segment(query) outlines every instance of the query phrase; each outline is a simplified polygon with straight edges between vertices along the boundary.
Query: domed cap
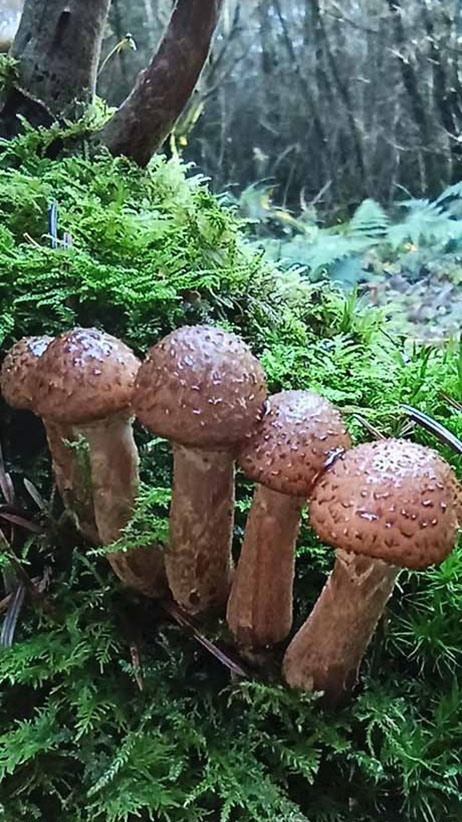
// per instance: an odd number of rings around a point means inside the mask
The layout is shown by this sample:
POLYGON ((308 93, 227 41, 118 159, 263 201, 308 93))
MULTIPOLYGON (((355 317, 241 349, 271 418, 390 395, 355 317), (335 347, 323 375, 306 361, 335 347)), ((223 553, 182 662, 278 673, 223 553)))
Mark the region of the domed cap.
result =
POLYGON ((52 336, 39 336, 23 337, 8 351, 3 362, 0 377, 0 387, 5 400, 12 407, 23 410, 35 410, 35 389, 34 384, 37 362, 52 341, 52 336))
POLYGON ((75 328, 58 336, 49 346, 40 361, 36 384, 38 413, 43 417, 62 423, 89 423, 114 414, 129 406, 139 362, 129 347, 114 337, 96 329, 75 328))
POLYGON ((319 472, 323 470, 327 458, 334 450, 350 448, 352 442, 339 412, 328 400, 311 391, 294 391, 281 392, 270 397, 267 404, 267 409, 262 421, 243 447, 239 456, 239 462, 248 477, 276 491, 296 496, 308 496, 319 472))
POLYGON ((185 445, 206 448, 230 447, 244 438, 261 418, 266 394, 265 378, 261 365, 244 342, 235 335, 214 327, 202 326, 187 326, 174 331, 150 350, 138 373, 133 401, 134 411, 141 422, 160 436, 185 445))
POLYGON ((310 507, 311 524, 321 539, 337 548, 381 559, 393 565, 417 569, 441 562, 454 547, 457 524, 454 488, 454 473, 448 464, 433 450, 408 441, 391 439, 361 445, 346 452, 329 468, 314 489, 310 507))

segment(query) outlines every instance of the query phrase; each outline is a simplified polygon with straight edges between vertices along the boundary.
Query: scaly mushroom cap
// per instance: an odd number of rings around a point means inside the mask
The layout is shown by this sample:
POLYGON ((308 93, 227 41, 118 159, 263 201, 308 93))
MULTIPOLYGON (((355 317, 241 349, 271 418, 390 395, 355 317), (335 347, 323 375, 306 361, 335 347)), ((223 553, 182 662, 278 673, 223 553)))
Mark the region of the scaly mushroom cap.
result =
POLYGON ((52 336, 38 336, 24 337, 13 346, 6 355, 1 368, 0 383, 1 391, 6 402, 13 407, 22 410, 35 410, 35 370, 39 359, 52 341, 52 336))
POLYGON ((408 441, 391 439, 361 445, 346 452, 329 468, 314 489, 310 506, 310 518, 312 526, 322 540, 337 548, 383 560, 392 565, 417 569, 441 562, 454 547, 457 524, 454 489, 455 476, 451 468, 435 451, 408 441))
POLYGON ((266 396, 266 385, 262 367, 245 343, 235 335, 214 327, 202 326, 186 326, 171 333, 150 350, 138 373, 133 401, 133 408, 139 420, 158 435, 184 445, 202 448, 227 448, 240 441, 249 433, 261 417, 266 396))
POLYGON ((327 458, 334 450, 350 448, 351 441, 339 412, 330 402, 312 391, 281 391, 268 399, 267 409, 262 421, 257 427, 240 452, 239 463, 249 478, 275 491, 296 496, 308 496, 319 472, 323 470, 327 458))
POLYGON ((36 402, 39 415, 57 422, 83 424, 99 420, 122 411, 130 404, 136 374, 140 364, 131 349, 111 335, 93 328, 77 328, 59 335, 47 348, 40 361, 36 382, 36 402))

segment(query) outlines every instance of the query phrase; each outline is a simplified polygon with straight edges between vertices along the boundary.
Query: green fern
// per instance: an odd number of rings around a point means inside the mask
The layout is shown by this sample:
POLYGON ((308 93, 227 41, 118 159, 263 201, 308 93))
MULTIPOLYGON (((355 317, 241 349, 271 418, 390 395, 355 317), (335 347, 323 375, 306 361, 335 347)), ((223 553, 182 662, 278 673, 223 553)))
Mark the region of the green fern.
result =
POLYGON ((265 237, 258 241, 269 257, 285 268, 297 267, 303 269, 310 279, 315 281, 327 273, 332 280, 350 286, 367 277, 367 254, 372 251, 380 258, 389 259, 398 254, 407 255, 410 249, 429 248, 434 253, 445 253, 449 247, 459 248, 462 237, 462 184, 449 185, 435 201, 411 199, 399 202, 394 210, 399 213, 404 211, 404 217, 392 219, 375 200, 368 198, 357 208, 351 220, 341 225, 328 228, 321 227, 312 222, 306 224, 301 220, 286 221, 284 235, 279 239, 265 237))
POLYGON ((374 199, 365 199, 356 210, 348 226, 348 230, 351 234, 356 236, 363 235, 371 240, 378 239, 385 240, 390 224, 390 219, 382 207, 374 199))
POLYGON ((440 248, 451 241, 460 241, 462 234, 462 220, 455 220, 442 206, 438 201, 433 202, 426 200, 409 200, 400 203, 400 207, 406 209, 407 215, 403 221, 391 226, 388 231, 387 239, 394 250, 402 247, 404 243, 409 242, 416 246, 422 244, 437 244, 440 248))

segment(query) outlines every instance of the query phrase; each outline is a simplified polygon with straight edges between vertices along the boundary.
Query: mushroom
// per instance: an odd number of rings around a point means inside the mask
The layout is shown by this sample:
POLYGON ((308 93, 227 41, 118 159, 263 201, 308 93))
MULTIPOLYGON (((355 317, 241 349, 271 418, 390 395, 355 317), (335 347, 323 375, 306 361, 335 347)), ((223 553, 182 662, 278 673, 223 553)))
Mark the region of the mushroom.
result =
POLYGON ((288 647, 283 662, 283 675, 289 686, 325 692, 326 702, 337 705, 356 682, 359 666, 392 590, 400 568, 421 569, 444 560, 454 546, 457 526, 455 491, 457 484, 451 467, 433 450, 405 440, 391 439, 360 445, 341 455, 322 477, 314 489, 310 506, 311 525, 322 540, 338 549, 334 568, 313 610, 288 647))
POLYGON ((167 575, 174 598, 186 610, 194 614, 224 605, 228 596, 232 572, 231 545, 234 511, 234 457, 238 446, 252 431, 262 414, 266 393, 264 374, 260 364, 245 343, 234 334, 210 326, 187 326, 174 331, 150 350, 138 373, 133 400, 133 407, 139 420, 158 435, 173 442, 174 473, 170 521, 169 549, 165 556, 167 575))
POLYGON ((249 649, 262 648, 282 641, 289 633, 292 623, 294 552, 303 507, 316 479, 331 452, 350 447, 351 441, 339 412, 331 403, 312 391, 284 391, 270 397, 264 418, 240 452, 239 463, 248 477, 258 482, 248 518, 241 552, 228 603, 227 616, 228 625, 238 644, 249 649))
MULTIPOLYGON (((139 361, 127 346, 112 336, 96 329, 75 328, 58 336, 46 349, 41 357, 35 384, 37 410, 40 415, 56 424, 72 427, 73 439, 84 438, 88 446, 89 480, 93 496, 96 523, 100 541, 107 546, 117 539, 130 518, 139 483, 138 469, 139 458, 133 435, 130 403, 139 361)), ((149 595, 156 595, 164 589, 162 553, 153 546, 126 552, 110 552, 107 556, 114 571, 123 582, 149 595)))
MULTIPOLYGON (((93 543, 98 543, 98 533, 96 527, 92 494, 85 476, 84 466, 76 451, 70 444, 73 439, 72 426, 62 423, 57 423, 46 417, 43 421, 50 450, 56 484, 66 509, 72 516, 80 532, 93 543)), ((36 413, 36 407, 34 382, 40 358, 54 338, 47 336, 23 337, 8 351, 2 365, 0 380, 2 394, 9 405, 20 410, 26 410, 36 413)))

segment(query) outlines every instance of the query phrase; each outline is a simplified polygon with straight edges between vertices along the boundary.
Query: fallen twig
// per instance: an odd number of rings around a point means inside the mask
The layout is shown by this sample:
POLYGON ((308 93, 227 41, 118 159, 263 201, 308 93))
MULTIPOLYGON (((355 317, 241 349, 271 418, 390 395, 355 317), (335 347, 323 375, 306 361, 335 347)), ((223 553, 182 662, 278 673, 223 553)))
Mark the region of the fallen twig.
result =
POLYGON ((44 533, 41 527, 19 515, 3 511, 0 511, 0 517, 12 523, 22 527, 31 532, 37 534, 44 533))
POLYGON ((164 600, 160 603, 163 609, 180 625, 189 629, 197 641, 236 676, 249 679, 251 678, 249 673, 241 667, 241 665, 233 659, 225 652, 207 638, 199 629, 192 618, 178 606, 173 602, 164 600))
POLYGON ((360 414, 355 414, 354 417, 375 439, 383 440, 387 438, 376 428, 370 423, 360 414))

